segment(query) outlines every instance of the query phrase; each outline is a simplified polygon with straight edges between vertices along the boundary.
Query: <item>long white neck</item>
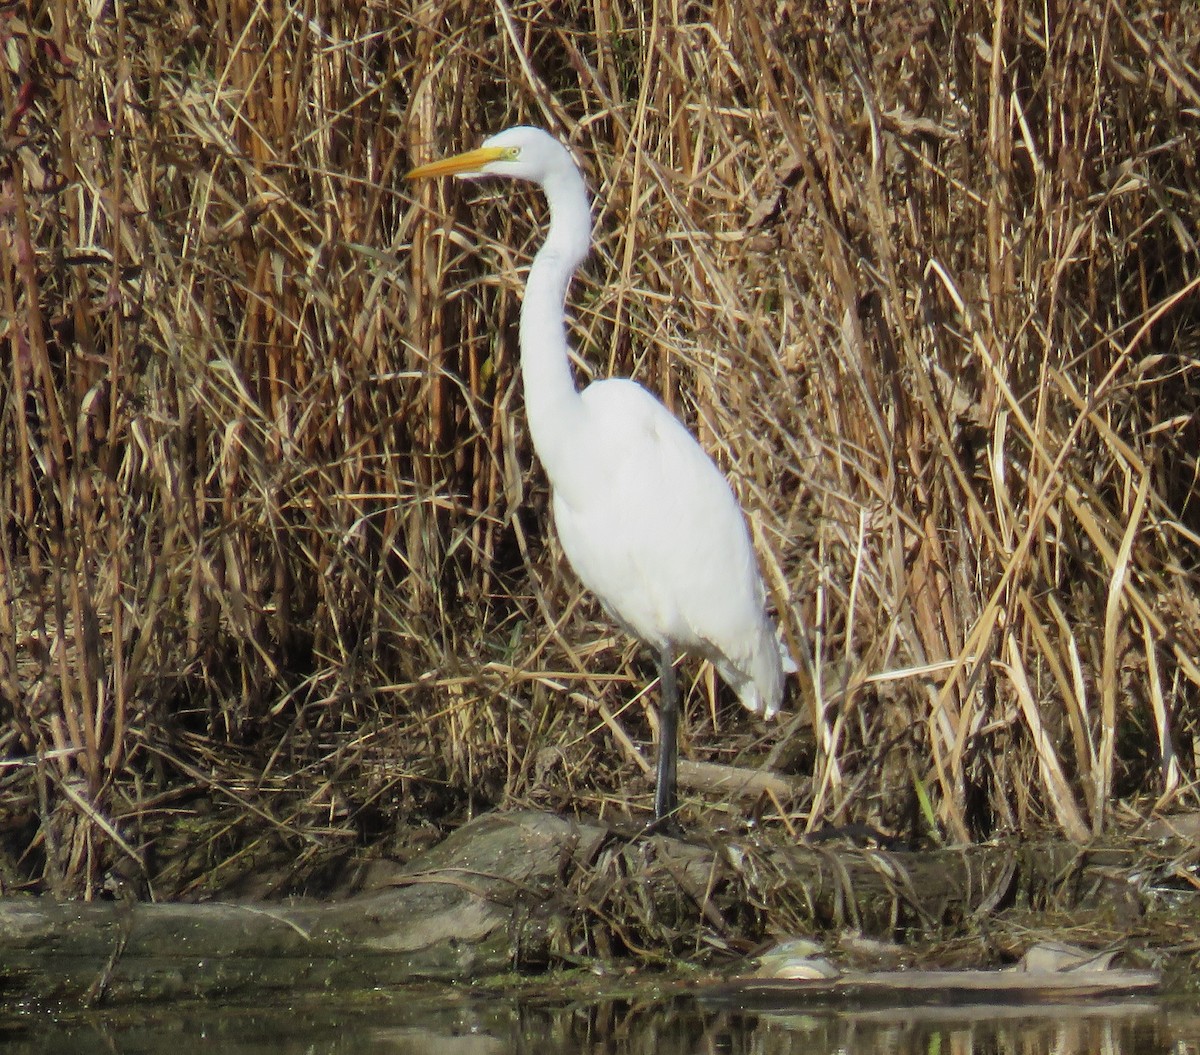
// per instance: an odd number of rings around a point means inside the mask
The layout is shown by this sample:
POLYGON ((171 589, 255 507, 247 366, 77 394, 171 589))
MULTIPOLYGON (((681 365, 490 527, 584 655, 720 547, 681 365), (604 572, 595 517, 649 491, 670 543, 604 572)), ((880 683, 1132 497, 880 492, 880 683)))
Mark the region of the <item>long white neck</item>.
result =
POLYGON ((555 490, 566 485, 568 477, 569 448, 580 427, 584 408, 570 366, 564 316, 565 301, 570 279, 590 248, 591 234, 590 204, 583 178, 572 162, 566 157, 563 165, 547 178, 542 186, 550 208, 550 223, 546 240, 536 255, 529 272, 520 317, 521 368, 526 412, 534 448, 555 490))

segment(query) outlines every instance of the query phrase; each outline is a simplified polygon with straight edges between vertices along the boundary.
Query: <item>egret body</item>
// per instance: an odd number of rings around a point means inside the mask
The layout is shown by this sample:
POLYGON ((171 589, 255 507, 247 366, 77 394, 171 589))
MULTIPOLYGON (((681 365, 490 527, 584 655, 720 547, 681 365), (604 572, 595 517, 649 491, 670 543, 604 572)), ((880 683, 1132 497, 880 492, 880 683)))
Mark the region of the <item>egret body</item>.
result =
POLYGON ((541 129, 514 126, 486 140, 480 148, 413 169, 407 179, 454 174, 461 178, 496 176, 529 181, 541 186, 551 211, 548 233, 530 268, 520 315, 521 370, 527 418, 534 449, 547 474, 553 494, 553 514, 564 551, 575 572, 618 623, 656 650, 661 677, 660 740, 655 799, 656 820, 668 816, 675 808, 678 701, 674 662, 680 651, 709 659, 748 710, 770 719, 780 708, 785 672, 795 670, 765 609, 765 592, 744 516, 725 477, 692 435, 652 394, 631 379, 605 379, 577 391, 569 359, 563 309, 570 279, 591 246, 590 201, 582 175, 564 146, 541 129))

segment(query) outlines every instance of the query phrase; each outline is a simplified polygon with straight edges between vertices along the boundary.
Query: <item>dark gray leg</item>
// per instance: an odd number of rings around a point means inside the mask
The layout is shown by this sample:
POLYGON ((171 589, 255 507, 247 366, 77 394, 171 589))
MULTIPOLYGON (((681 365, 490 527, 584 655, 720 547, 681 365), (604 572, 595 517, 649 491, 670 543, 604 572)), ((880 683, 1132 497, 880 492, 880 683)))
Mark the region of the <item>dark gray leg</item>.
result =
POLYGON ((678 723, 679 699, 672 651, 669 647, 662 650, 659 657, 660 691, 660 703, 659 716, 660 738, 655 797, 655 821, 661 821, 676 810, 676 797, 677 727, 678 723))

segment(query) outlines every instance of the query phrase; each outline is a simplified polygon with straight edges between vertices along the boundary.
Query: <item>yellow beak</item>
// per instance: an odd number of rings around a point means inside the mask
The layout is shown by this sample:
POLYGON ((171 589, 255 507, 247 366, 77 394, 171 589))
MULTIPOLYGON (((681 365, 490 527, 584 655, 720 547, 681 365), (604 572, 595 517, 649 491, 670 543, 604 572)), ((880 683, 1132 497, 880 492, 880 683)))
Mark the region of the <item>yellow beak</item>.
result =
POLYGON ((485 164, 502 158, 507 154, 504 147, 481 147, 476 149, 458 154, 414 168, 404 175, 406 180, 454 175, 480 175, 485 164))

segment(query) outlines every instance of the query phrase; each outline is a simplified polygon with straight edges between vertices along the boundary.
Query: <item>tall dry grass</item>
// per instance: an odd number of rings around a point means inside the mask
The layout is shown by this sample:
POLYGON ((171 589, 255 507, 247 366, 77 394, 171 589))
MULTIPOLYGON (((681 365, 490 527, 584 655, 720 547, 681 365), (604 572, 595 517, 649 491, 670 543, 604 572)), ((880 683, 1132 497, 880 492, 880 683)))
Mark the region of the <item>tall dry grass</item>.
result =
POLYGON ((595 254, 572 289, 572 326, 581 376, 636 375, 694 428, 742 497, 787 637, 814 659, 783 724, 759 729, 692 667, 685 752, 801 775, 796 801, 759 803, 761 819, 787 833, 851 820, 921 838, 957 840, 1050 826, 1081 842, 1159 806, 1193 804, 1200 658, 1196 245, 1200 11, 1194 5, 993 3, 774 5, 490 2, 93 4, 54 0, 0 12, 5 160, 0 246, 6 353, 0 378, 0 884, 88 894, 128 879, 153 896, 185 896, 267 875, 275 886, 318 882, 354 849, 497 804, 616 810, 650 801, 638 769, 653 720, 644 658, 606 624, 566 571, 548 526, 546 489, 525 437, 514 342, 522 274, 545 220, 537 194, 507 186, 405 188, 404 169, 518 120, 544 124, 571 142, 597 194, 595 254))

